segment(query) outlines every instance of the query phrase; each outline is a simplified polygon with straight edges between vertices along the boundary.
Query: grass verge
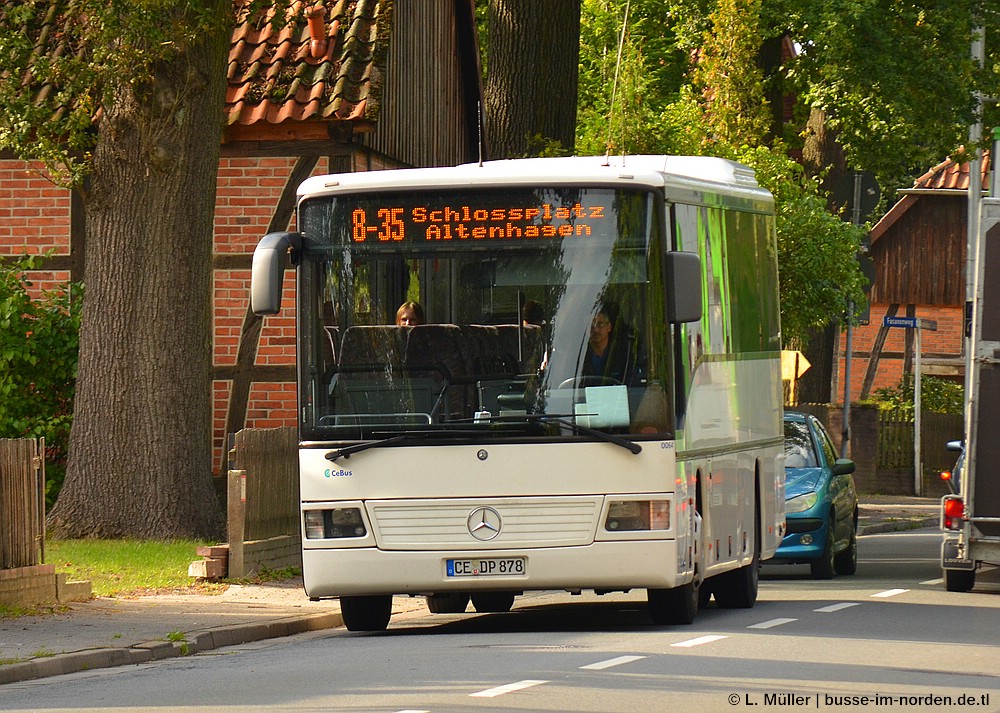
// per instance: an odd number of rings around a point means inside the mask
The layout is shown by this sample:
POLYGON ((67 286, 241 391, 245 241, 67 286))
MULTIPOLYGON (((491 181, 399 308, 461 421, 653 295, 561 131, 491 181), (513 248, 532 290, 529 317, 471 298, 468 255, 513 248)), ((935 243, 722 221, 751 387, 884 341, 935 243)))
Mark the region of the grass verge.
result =
POLYGON ((188 565, 198 558, 195 548, 212 543, 189 540, 157 541, 137 540, 89 540, 49 540, 46 544, 46 562, 56 565, 56 572, 67 572, 69 580, 85 580, 91 582, 93 593, 98 596, 144 595, 170 591, 222 591, 226 586, 217 583, 201 582, 188 576, 188 565))

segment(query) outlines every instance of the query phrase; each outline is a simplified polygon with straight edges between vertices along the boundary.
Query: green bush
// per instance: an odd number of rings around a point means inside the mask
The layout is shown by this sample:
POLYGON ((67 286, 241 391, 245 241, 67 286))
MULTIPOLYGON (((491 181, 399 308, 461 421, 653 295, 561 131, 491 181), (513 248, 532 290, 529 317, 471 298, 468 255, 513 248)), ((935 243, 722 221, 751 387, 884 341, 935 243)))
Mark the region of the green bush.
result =
POLYGON ((69 284, 62 288, 33 295, 26 272, 38 268, 41 257, 25 255, 14 259, 0 260, 0 438, 46 438, 47 507, 53 504, 63 481, 69 439, 76 374, 82 286, 78 284, 69 284))
MULTIPOLYGON (((921 410, 925 411, 960 415, 964 412, 964 385, 932 376, 921 376, 921 410)), ((912 374, 905 374, 897 386, 876 389, 869 401, 882 409, 897 411, 912 416, 914 411, 914 378, 912 374)))

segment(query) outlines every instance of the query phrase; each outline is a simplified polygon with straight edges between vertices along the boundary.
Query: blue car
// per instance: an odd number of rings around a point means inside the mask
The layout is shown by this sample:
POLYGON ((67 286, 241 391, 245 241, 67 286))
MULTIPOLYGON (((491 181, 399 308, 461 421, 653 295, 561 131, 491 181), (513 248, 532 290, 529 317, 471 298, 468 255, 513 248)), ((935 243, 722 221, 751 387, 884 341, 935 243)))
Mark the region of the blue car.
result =
POLYGON ((786 534, 772 561, 776 563, 809 564, 813 578, 828 579, 836 575, 853 575, 857 567, 857 548, 858 498, 852 474, 856 469, 853 460, 838 458, 831 439, 819 420, 808 414, 786 411, 784 416, 786 534))

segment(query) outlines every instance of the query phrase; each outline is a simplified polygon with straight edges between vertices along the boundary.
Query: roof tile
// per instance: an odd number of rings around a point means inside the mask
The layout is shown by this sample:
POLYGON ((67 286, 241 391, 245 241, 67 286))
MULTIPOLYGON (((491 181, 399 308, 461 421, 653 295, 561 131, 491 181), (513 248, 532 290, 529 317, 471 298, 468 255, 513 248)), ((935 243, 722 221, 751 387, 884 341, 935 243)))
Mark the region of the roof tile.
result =
POLYGON ((374 119, 366 114, 366 108, 378 106, 378 102, 366 102, 379 83, 372 80, 385 69, 376 65, 375 43, 381 27, 388 27, 392 6, 390 0, 321 0, 317 2, 293 1, 289 9, 287 25, 275 31, 270 24, 271 10, 266 18, 244 18, 234 30, 227 74, 226 118, 228 124, 280 123, 287 121, 374 119), (310 14, 314 24, 310 30, 310 14))
MULTIPOLYGON (((949 157, 918 178, 914 183, 914 189, 937 189, 968 190, 969 186, 971 164, 967 162, 960 163, 949 157)), ((982 183, 984 190, 989 188, 990 160, 990 152, 985 149, 981 165, 982 183)), ((960 152, 965 150, 960 148, 960 152)))
MULTIPOLYGON (((290 0, 283 26, 272 27, 273 6, 258 15, 248 16, 245 5, 237 12, 228 59, 224 114, 228 125, 249 125, 260 122, 268 123, 346 120, 350 118, 375 119, 387 53, 384 48, 392 21, 393 0, 290 0)), ((33 42, 32 65, 23 79, 25 90, 33 93, 37 105, 50 104, 55 114, 68 110, 58 87, 35 78, 33 70, 44 56, 55 57, 73 52, 64 29, 71 20, 66 11, 72 0, 41 0, 48 8, 34 15, 23 29, 33 42)), ((0 22, 11 22, 13 10, 24 0, 0 0, 0 22)))

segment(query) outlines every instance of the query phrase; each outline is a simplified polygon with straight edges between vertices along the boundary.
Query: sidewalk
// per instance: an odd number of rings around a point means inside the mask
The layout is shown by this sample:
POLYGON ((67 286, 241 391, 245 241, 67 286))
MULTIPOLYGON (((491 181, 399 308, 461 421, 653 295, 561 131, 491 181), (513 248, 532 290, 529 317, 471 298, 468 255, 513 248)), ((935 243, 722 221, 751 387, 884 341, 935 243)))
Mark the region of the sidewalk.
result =
MULTIPOLYGON (((55 609, 51 613, 0 620, 0 685, 9 683, 98 668, 134 664, 195 653, 244 643, 343 626, 337 600, 309 601, 302 589, 301 578, 259 585, 230 585, 222 595, 173 594, 128 598, 98 598, 55 609)), ((937 525, 939 503, 935 498, 864 496, 860 508, 859 535, 937 525)), ((393 614, 425 609, 423 598, 397 597, 394 601, 393 614)))

